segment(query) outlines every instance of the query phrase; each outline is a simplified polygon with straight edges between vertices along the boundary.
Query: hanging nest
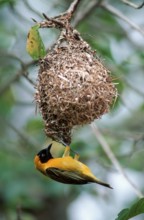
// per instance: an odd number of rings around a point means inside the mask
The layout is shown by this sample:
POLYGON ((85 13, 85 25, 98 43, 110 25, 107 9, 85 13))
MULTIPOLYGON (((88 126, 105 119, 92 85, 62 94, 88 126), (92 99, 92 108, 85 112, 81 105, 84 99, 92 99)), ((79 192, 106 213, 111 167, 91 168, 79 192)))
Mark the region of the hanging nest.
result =
POLYGON ((96 57, 95 53, 86 42, 82 39, 77 31, 71 29, 68 31, 63 31, 63 32, 53 48, 48 53, 40 62, 40 67, 38 75, 38 83, 35 97, 41 112, 45 125, 45 131, 47 136, 55 140, 61 140, 70 145, 71 140, 71 131, 74 126, 89 124, 96 119, 100 118, 104 114, 108 112, 114 98, 117 94, 116 90, 109 72, 103 65, 101 61, 96 57))

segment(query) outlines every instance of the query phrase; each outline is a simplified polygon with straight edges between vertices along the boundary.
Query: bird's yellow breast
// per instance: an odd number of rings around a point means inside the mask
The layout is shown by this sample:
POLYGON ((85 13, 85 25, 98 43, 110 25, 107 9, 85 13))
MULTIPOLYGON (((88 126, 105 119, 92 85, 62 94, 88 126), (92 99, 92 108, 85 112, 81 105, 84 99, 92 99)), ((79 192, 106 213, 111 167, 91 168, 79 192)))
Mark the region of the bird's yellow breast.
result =
POLYGON ((34 160, 35 165, 37 169, 46 174, 46 169, 53 167, 56 168, 63 170, 70 171, 74 171, 80 173, 86 172, 84 173, 90 172, 90 169, 85 165, 79 161, 78 161, 74 159, 70 156, 65 157, 61 158, 54 158, 50 159, 45 163, 41 163, 41 161, 40 161, 38 156, 36 156, 34 160))

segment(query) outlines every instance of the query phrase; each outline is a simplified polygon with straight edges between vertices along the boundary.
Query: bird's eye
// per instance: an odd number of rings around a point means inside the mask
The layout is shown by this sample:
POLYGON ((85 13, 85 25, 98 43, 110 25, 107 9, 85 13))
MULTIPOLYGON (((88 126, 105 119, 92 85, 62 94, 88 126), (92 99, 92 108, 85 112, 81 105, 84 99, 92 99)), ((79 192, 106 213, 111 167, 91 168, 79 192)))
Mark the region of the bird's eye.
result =
POLYGON ((41 157, 44 158, 45 156, 44 152, 43 154, 42 152, 41 157))

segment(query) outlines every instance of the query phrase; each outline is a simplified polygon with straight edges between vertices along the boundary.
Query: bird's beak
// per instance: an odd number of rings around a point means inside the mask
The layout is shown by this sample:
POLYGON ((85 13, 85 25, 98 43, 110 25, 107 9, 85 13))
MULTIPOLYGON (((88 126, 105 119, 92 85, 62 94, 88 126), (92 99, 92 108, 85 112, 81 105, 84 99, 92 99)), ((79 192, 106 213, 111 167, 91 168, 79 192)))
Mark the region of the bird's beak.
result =
POLYGON ((52 143, 49 145, 48 146, 46 152, 48 156, 50 154, 51 146, 52 148, 52 143))

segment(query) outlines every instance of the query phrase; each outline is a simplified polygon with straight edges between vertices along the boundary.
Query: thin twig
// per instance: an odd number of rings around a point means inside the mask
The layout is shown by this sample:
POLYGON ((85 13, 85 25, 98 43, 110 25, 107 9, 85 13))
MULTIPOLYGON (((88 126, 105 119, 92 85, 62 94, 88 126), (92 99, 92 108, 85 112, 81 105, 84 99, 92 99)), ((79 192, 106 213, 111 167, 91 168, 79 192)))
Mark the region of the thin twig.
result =
POLYGON ((103 8, 111 13, 115 15, 119 18, 126 22, 127 23, 134 29, 140 33, 140 34, 144 36, 144 29, 143 31, 141 27, 140 27, 132 21, 129 19, 122 13, 114 7, 108 4, 104 3, 102 3, 101 6, 103 8))
MULTIPOLYGON (((48 21, 48 26, 46 27, 56 27, 54 28, 59 27, 63 27, 63 25, 64 25, 62 21, 58 20, 58 16, 56 19, 55 17, 53 18, 48 17, 45 13, 43 13, 43 17, 48 21)), ((42 21, 41 23, 43 23, 42 21)), ((42 28, 42 25, 41 26, 42 28)))
POLYGON ((124 83, 130 88, 137 93, 142 97, 144 97, 144 92, 143 92, 139 89, 137 88, 133 85, 124 77, 124 83))
MULTIPOLYGON (((132 82, 129 81, 128 77, 126 77, 121 71, 120 76, 119 78, 118 76, 118 80, 122 82, 124 85, 125 83, 127 87, 128 86, 130 88, 142 97, 144 97, 144 93, 141 89, 140 91, 140 88, 137 88, 134 84, 133 86, 132 82)), ((118 68, 116 67, 112 69, 113 72, 117 72, 118 70, 118 68)), ((128 60, 130 58, 129 56, 128 60)))
POLYGON ((70 20, 76 9, 78 5, 81 0, 74 0, 66 11, 60 14, 59 15, 52 18, 47 17, 47 14, 46 16, 44 12, 43 15, 46 19, 46 20, 51 21, 56 21, 54 20, 59 21, 61 20, 57 20, 64 17, 70 20))
POLYGON ((21 64, 22 67, 23 63, 22 59, 14 54, 5 52, 1 51, 3 52, 0 52, 0 57, 4 58, 8 58, 7 57, 17 61, 21 64))
POLYGON ((111 137, 117 139, 122 140, 126 139, 124 140, 138 141, 143 140, 144 136, 143 132, 134 132, 136 131, 130 132, 132 131, 120 129, 119 131, 115 130, 113 130, 102 128, 103 135, 104 134, 109 135, 111 137))
POLYGON ((9 128, 10 128, 24 141, 27 145, 32 147, 35 148, 38 146, 38 143, 34 140, 32 138, 28 137, 28 135, 23 132, 19 129, 14 126, 13 124, 8 121, 4 119, 0 118, 1 125, 2 124, 7 124, 9 128))
POLYGON ((27 79, 27 81, 35 87, 36 85, 36 83, 28 76, 28 72, 24 71, 23 70, 22 75, 23 77, 27 79))
POLYGON ((67 25, 70 21, 74 13, 77 8, 78 5, 81 0, 74 0, 66 11, 62 13, 57 16, 51 18, 49 17, 44 13, 43 14, 43 15, 46 20, 47 21, 43 21, 39 23, 41 28, 59 28, 57 29, 62 28, 67 26, 67 25))
POLYGON ((11 85, 13 83, 16 81, 18 81, 21 76, 22 76, 29 80, 29 82, 33 85, 35 85, 35 83, 29 78, 27 74, 25 74, 26 70, 31 66, 36 63, 34 62, 36 61, 32 61, 26 64, 23 64, 21 69, 12 77, 10 79, 1 89, 0 87, 0 96, 3 95, 4 91, 5 93, 6 91, 11 85))
POLYGON ((123 3, 129 6, 134 8, 135 9, 140 9, 144 6, 144 2, 139 5, 133 4, 135 3, 130 2, 127 0, 121 0, 123 3))
POLYGON ((11 4, 9 8, 16 20, 16 17, 19 21, 20 22, 21 20, 22 24, 24 22, 30 22, 30 19, 29 21, 28 16, 25 17, 23 13, 21 13, 19 9, 17 8, 19 7, 14 7, 17 5, 15 4, 11 4))
POLYGON ((0 88, 0 96, 3 95, 3 92, 4 94, 11 85, 13 83, 19 79, 22 74, 22 70, 19 70, 14 76, 9 79, 9 81, 7 81, 7 82, 4 86, 0 88))
POLYGON ((56 19, 61 17, 65 17, 65 16, 70 19, 71 19, 72 16, 77 8, 77 7, 81 0, 74 0, 66 11, 62 13, 57 16, 56 16, 52 19, 56 19))
POLYGON ((67 11, 67 13, 70 13, 71 15, 72 16, 75 11, 76 10, 78 5, 81 0, 74 0, 70 6, 67 11))
POLYGON ((91 125, 92 129, 98 141, 101 145, 104 151, 109 159, 115 167, 119 172, 127 181, 131 186, 138 197, 140 198, 144 197, 143 193, 139 190, 137 186, 135 186, 135 185, 129 178, 122 167, 112 151, 110 147, 98 129, 94 123, 92 124, 91 125))
POLYGON ((39 17, 41 18, 42 17, 41 13, 40 13, 30 5, 30 3, 26 0, 23 1, 23 2, 27 8, 39 17))
POLYGON ((93 10, 97 7, 99 7, 101 3, 103 0, 94 1, 96 0, 92 1, 89 1, 89 4, 88 2, 87 7, 82 10, 79 11, 74 18, 73 25, 74 27, 79 24, 82 20, 88 16, 91 12, 93 10))

